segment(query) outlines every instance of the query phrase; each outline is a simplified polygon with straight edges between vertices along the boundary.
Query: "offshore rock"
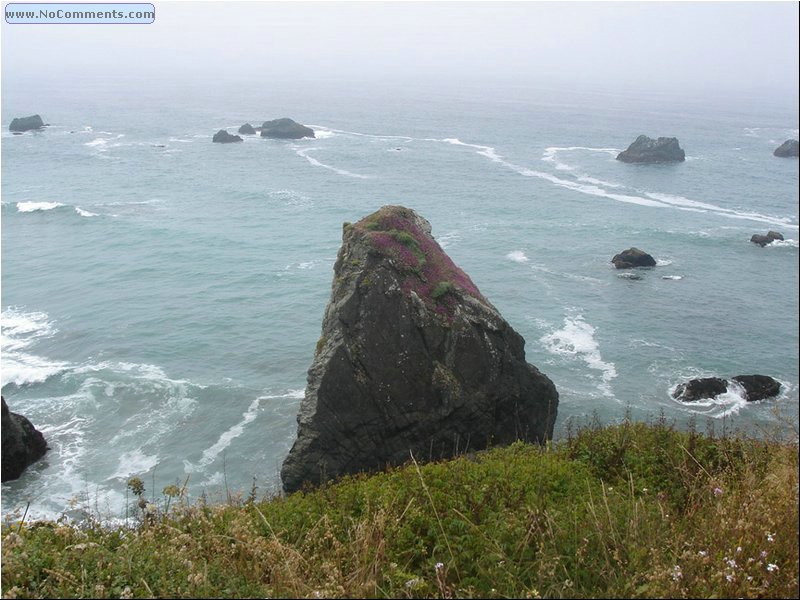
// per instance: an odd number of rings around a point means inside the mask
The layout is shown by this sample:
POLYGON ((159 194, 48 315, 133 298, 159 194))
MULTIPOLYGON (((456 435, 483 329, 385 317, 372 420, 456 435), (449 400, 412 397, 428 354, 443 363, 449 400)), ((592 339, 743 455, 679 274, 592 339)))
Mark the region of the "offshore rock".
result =
POLYGON ((261 128, 261 137, 284 139, 299 139, 307 137, 311 138, 315 138, 314 130, 310 128, 300 124, 289 118, 280 118, 273 120, 264 122, 261 128))
POLYGON ((14 118, 9 126, 9 131, 14 132, 21 132, 43 128, 45 125, 40 115, 36 114, 31 116, 19 118, 14 118))
MULTIPOLYGON (((678 385, 673 393, 673 397, 684 402, 691 402, 706 399, 712 399, 728 391, 729 384, 727 380, 715 377, 693 379, 684 384, 678 385)), ((763 375, 739 375, 732 378, 732 381, 741 386, 746 401, 757 401, 776 396, 780 393, 781 383, 771 377, 763 375)))
POLYGON ((673 397, 684 402, 691 402, 706 399, 710 399, 727 392, 727 380, 715 377, 708 378, 703 378, 693 379, 684 384, 679 384, 673 393, 673 397))
POLYGON ((796 157, 800 156, 800 144, 798 140, 788 139, 780 146, 774 150, 773 155, 777 157, 796 157))
POLYGON ((326 309, 316 354, 308 373, 308 385, 299 412, 297 438, 280 471, 286 493, 342 475, 381 469, 411 460, 435 460, 520 439, 541 443, 552 437, 559 396, 551 380, 525 361, 524 342, 461 269, 457 267, 432 237, 430 224, 409 208, 386 206, 355 224, 345 223, 342 243, 335 265, 331 299, 326 309))
POLYGON ((43 435, 31 423, 28 419, 23 416, 10 411, 4 399, 0 397, 2 404, 2 454, 1 477, 3 482, 19 478, 27 466, 41 458, 46 452, 48 448, 43 435))
POLYGON ((248 135, 255 135, 256 131, 251 124, 247 123, 238 128, 238 132, 239 134, 248 135))
POLYGON ((635 247, 632 247, 615 255, 611 261, 617 269, 626 269, 640 267, 651 267, 656 265, 655 259, 647 253, 635 247))
POLYGON ((751 237, 750 241, 763 247, 771 243, 776 240, 784 241, 784 237, 781 233, 774 231, 770 230, 766 235, 755 234, 751 237))
POLYGON ((680 162, 685 161, 685 154, 684 150, 680 148, 677 138, 671 137, 660 137, 656 140, 644 135, 640 135, 628 148, 617 156, 617 160, 629 163, 649 163, 680 162))
POLYGON ((212 142, 217 143, 228 143, 243 142, 243 140, 240 136, 236 135, 229 134, 226 130, 219 130, 213 137, 212 142))
POLYGON ((780 393, 781 385, 778 381, 771 377, 763 375, 739 375, 731 378, 743 387, 746 393, 746 399, 749 401, 757 401, 776 396, 780 393))

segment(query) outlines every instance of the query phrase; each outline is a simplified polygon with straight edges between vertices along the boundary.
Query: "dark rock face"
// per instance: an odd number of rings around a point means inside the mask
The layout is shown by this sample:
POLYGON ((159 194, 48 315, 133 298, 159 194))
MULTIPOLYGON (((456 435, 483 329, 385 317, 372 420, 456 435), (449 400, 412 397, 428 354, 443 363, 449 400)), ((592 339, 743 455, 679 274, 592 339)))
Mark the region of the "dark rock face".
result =
POLYGON ((684 402, 689 402, 713 398, 727 391, 727 380, 715 377, 692 379, 685 384, 678 385, 673 394, 673 397, 684 402))
POLYGON ((755 234, 752 236, 750 241, 759 245, 763 247, 771 243, 776 240, 784 240, 784 237, 781 233, 773 231, 769 231, 766 235, 755 234))
POLYGON ((786 141, 773 151, 773 155, 777 157, 796 157, 800 156, 800 142, 791 139, 786 141))
POLYGON ((13 119, 9 127, 9 131, 16 132, 21 132, 43 128, 45 125, 41 117, 37 114, 31 116, 13 119))
POLYGON ((771 377, 762 375, 739 375, 731 378, 743 387, 746 393, 746 399, 749 401, 756 401, 776 396, 780 393, 781 385, 779 382, 771 377))
POLYGON ((611 261, 617 269, 625 269, 639 267, 651 267, 656 265, 655 259, 647 253, 637 248, 632 247, 614 256, 611 261))
POLYGON ((311 138, 315 138, 315 134, 313 129, 302 125, 289 118, 282 118, 264 122, 261 128, 261 137, 284 139, 299 139, 307 137, 311 138))
POLYGON ((239 128, 238 132, 239 134, 248 135, 255 135, 256 131, 251 124, 247 123, 246 123, 239 128))
POLYGON ((649 163, 680 162, 685 161, 685 154, 684 150, 680 148, 677 138, 671 137, 660 137, 656 140, 641 134, 628 148, 617 156, 617 160, 630 163, 649 163))
POLYGON ((468 276, 451 261, 431 235, 430 224, 412 210, 396 206, 386 206, 353 225, 346 223, 335 267, 332 294, 324 316, 322 333, 308 376, 308 385, 299 411, 297 439, 283 465, 281 475, 285 492, 299 490, 306 482, 315 485, 344 474, 378 470, 410 460, 411 452, 417 460, 434 460, 519 439, 542 442, 552 437, 559 396, 551 380, 525 361, 524 341, 481 294, 468 276))
POLYGON ((212 142, 217 143, 227 143, 242 142, 243 140, 240 136, 236 135, 229 134, 226 130, 219 130, 213 137, 212 142))
POLYGON ((41 432, 35 429, 29 420, 21 415, 10 412, 4 398, 0 397, 2 404, 2 482, 19 478, 26 467, 41 458, 47 451, 47 444, 41 432))
MULTIPOLYGON (((728 391, 729 381, 715 377, 694 379, 684 384, 678 385, 673 393, 673 397, 684 402, 689 402, 713 398, 728 391)), ((744 389, 746 401, 756 401, 776 396, 780 393, 781 384, 771 377, 762 375, 741 375, 731 378, 744 389)))

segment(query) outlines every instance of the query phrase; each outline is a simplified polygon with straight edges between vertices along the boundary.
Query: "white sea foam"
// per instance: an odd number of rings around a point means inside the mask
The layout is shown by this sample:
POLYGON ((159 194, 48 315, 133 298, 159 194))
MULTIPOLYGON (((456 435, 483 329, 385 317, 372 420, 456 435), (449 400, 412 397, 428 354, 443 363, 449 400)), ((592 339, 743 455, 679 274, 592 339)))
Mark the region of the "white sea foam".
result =
MULTIPOLYGON (((363 137, 379 139, 399 139, 408 141, 412 141, 416 138, 405 136, 390 135, 370 134, 361 133, 343 130, 330 128, 325 128, 325 130, 335 133, 363 137)), ((311 126, 315 131, 316 136, 316 126, 311 126)))
POLYGON ((294 190, 277 190, 268 192, 268 197, 283 201, 286 205, 300 207, 306 207, 313 206, 313 201, 308 197, 294 190))
POLYGON ((661 279, 668 280, 682 280, 683 278, 682 276, 678 275, 665 275, 661 277, 661 279))
POLYGON ((673 260, 663 259, 656 259, 656 265, 657 267, 661 267, 668 266, 673 264, 673 260))
POLYGON ((213 463, 222 452, 230 446, 234 439, 238 437, 243 433, 246 426, 257 418, 260 408, 261 402, 267 400, 289 398, 302 398, 305 390, 289 390, 286 394, 270 396, 261 396, 254 399, 242 415, 242 419, 220 435, 217 441, 211 446, 203 451, 201 459, 194 465, 188 461, 184 461, 185 472, 189 473, 194 472, 207 466, 213 463))
POLYGON ((316 140, 317 139, 324 139, 332 137, 336 135, 334 131, 327 129, 313 127, 316 140))
POLYGON ((152 469, 158 464, 159 460, 157 455, 147 455, 140 449, 136 449, 131 451, 125 452, 119 457, 117 470, 110 476, 106 479, 127 479, 132 476, 146 473, 152 469))
POLYGON ((624 185, 603 180, 592 177, 588 175, 582 175, 577 178, 580 181, 593 184, 610 188, 617 189, 625 187, 624 185))
POLYGON ((606 397, 613 397, 610 383, 618 375, 614 364, 603 360, 599 348, 599 344, 595 337, 595 328, 586 322, 580 314, 574 317, 565 317, 563 328, 543 336, 540 340, 548 351, 554 354, 581 358, 590 368, 601 372, 601 382, 597 387, 606 397))
POLYGON ((460 240, 460 234, 456 231, 452 231, 436 238, 437 242, 443 250, 449 247, 454 243, 460 240))
MULTIPOLYGON (((571 147, 549 147, 544 150, 541 160, 547 162, 554 164, 556 170, 571 171, 576 168, 558 160, 558 155, 563 152, 582 151, 610 154, 614 156, 620 152, 620 150, 611 148, 594 148, 588 147, 575 146, 571 147)), ((591 183, 606 184, 600 180, 594 179, 586 175, 578 179, 591 183)), ((621 187, 615 184, 608 184, 612 187, 621 187)))
POLYGON ((344 176, 363 179, 367 179, 372 178, 372 176, 359 174, 325 164, 310 156, 307 153, 313 150, 320 150, 317 148, 310 148, 306 149, 297 149, 295 153, 304 158, 312 164, 332 171, 344 176))
POLYGON ((11 383, 19 386, 36 383, 40 383, 55 375, 64 371, 69 367, 68 363, 49 359, 30 354, 19 352, 21 353, 6 353, 3 359, 2 370, 2 386, 11 383))
POLYGON ((18 202, 17 205, 18 212, 24 213, 38 211, 45 211, 54 209, 65 205, 58 202, 38 202, 30 201, 28 202, 18 202))
POLYGON ((75 210, 80 216, 85 217, 91 217, 100 216, 96 213, 95 213, 81 209, 82 208, 75 206, 75 210))
POLYGON ((798 240, 792 239, 786 239, 784 240, 775 240, 765 246, 767 248, 782 248, 780 247, 798 248, 798 240))
POLYGON ((2 385, 12 383, 18 386, 42 382, 68 368, 69 363, 53 360, 23 351, 38 339, 53 336, 57 331, 44 312, 26 312, 11 306, 2 312, 2 346, 3 350, 2 371, 2 385))
POLYGON ((520 263, 524 263, 529 261, 528 257, 527 257, 523 251, 517 250, 509 252, 506 256, 506 258, 512 261, 520 263))

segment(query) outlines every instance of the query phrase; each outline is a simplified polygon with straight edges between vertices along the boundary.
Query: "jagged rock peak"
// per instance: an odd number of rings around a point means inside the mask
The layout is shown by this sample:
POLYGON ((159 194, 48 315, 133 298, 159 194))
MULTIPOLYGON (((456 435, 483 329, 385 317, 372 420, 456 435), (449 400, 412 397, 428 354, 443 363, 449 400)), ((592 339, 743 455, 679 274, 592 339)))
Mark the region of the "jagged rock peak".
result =
POLYGON ((25 132, 25 131, 41 129, 46 126, 39 114, 25 117, 14 118, 9 126, 9 131, 16 132, 25 132))
POLYGON ((281 474, 285 491, 296 491, 306 484, 316 485, 341 475, 376 470, 408 461, 412 453, 417 460, 432 460, 521 439, 542 442, 552 436, 559 396, 552 382, 524 359, 524 341, 501 316, 462 269, 458 268, 431 236, 431 224, 412 210, 398 206, 386 206, 354 224, 345 223, 342 243, 335 266, 331 299, 326 309, 316 353, 308 374, 308 385, 298 413, 298 437, 283 465, 281 474))
POLYGON ((645 135, 640 135, 628 148, 617 156, 617 160, 630 163, 647 163, 680 162, 685 161, 685 152, 680 147, 678 139, 674 137, 660 137, 657 139, 652 139, 645 135))

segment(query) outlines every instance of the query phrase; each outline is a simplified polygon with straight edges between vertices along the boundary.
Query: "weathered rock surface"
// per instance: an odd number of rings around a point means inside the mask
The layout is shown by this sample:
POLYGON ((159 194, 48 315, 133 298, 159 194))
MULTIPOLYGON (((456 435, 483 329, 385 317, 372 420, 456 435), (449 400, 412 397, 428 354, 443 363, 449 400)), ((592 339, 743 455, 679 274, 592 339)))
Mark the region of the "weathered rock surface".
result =
POLYGON ((685 154, 684 150, 680 148, 677 138, 671 137, 660 137, 655 140, 644 135, 640 135, 628 148, 617 156, 617 160, 630 163, 649 163, 680 162, 685 161, 685 154))
POLYGON ((524 341, 480 292, 467 275, 452 262, 431 235, 430 224, 412 210, 397 206, 386 206, 357 223, 344 225, 343 240, 334 268, 333 288, 299 414, 297 438, 280 471, 285 492, 298 490, 306 483, 315 485, 344 474, 378 470, 410 460, 434 460, 519 439, 542 442, 552 437, 559 396, 551 380, 525 361, 524 341))
POLYGON ((774 150, 773 155, 777 157, 796 157, 800 156, 800 143, 798 140, 788 139, 780 146, 774 150))
POLYGON ((239 134, 248 135, 255 135, 256 131, 251 124, 247 123, 246 123, 239 128, 238 132, 239 134))
POLYGON ((673 392, 673 397, 685 402, 690 402, 705 399, 710 399, 727 392, 727 380, 715 377, 708 378, 703 378, 693 379, 684 384, 679 384, 673 392))
POLYGON ((781 233, 773 231, 769 231, 766 235, 755 234, 752 236, 750 241, 759 245, 763 247, 771 243, 776 240, 784 240, 784 237, 781 233))
POLYGON ((212 142, 217 143, 228 143, 243 142, 243 140, 240 136, 231 134, 224 130, 219 130, 213 137, 212 142))
POLYGON ((18 118, 14 118, 9 126, 9 131, 16 132, 21 132, 43 128, 45 125, 40 115, 36 114, 31 116, 18 118))
POLYGON ((25 468, 42 457, 47 451, 47 444, 43 436, 31 423, 28 419, 23 416, 10 411, 4 399, 0 397, 2 404, 2 458, 1 473, 3 482, 19 478, 25 468))
POLYGON ((611 261, 617 269, 625 269, 639 267, 651 267, 656 265, 655 259, 647 253, 635 247, 632 247, 615 255, 611 261))
POLYGON ((264 122, 261 128, 261 137, 284 139, 299 139, 307 137, 311 138, 315 138, 314 130, 310 128, 300 124, 289 118, 280 118, 273 120, 264 122))
MULTIPOLYGON (((729 382, 723 378, 712 377, 693 379, 684 384, 678 385, 673 393, 673 397, 684 402, 691 402, 706 399, 711 399, 728 391, 729 382)), ((778 381, 771 377, 762 375, 739 375, 731 379, 742 387, 747 401, 757 401, 776 396, 780 393, 781 385, 778 381)))
POLYGON ((780 393, 781 385, 778 381, 771 377, 762 375, 739 375, 731 378, 743 387, 746 393, 746 399, 749 401, 756 401, 776 396, 780 393))

